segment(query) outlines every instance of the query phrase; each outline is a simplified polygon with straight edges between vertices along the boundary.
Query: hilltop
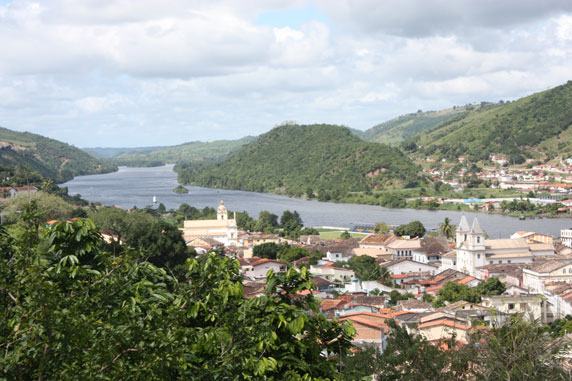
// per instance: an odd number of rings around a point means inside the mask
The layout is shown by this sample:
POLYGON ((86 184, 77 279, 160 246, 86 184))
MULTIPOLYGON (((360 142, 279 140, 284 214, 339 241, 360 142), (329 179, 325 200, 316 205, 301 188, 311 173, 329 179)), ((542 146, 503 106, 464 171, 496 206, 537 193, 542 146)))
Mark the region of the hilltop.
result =
POLYGON ((437 111, 432 111, 422 112, 420 109, 419 112, 402 115, 389 121, 381 123, 363 132, 359 135, 363 140, 394 145, 399 143, 408 138, 420 132, 431 128, 467 112, 466 107, 455 107, 453 108, 437 111))
POLYGON ((176 167, 181 183, 201 186, 264 192, 311 197, 316 195, 321 199, 338 199, 348 192, 381 189, 398 188, 418 183, 418 168, 397 149, 381 144, 362 141, 347 128, 333 125, 290 125, 279 126, 264 134, 229 158, 218 163, 200 164, 187 163, 176 167))
POLYGON ((64 182, 71 179, 75 176, 108 172, 116 169, 112 166, 101 165, 98 160, 78 148, 68 144, 36 134, 25 132, 19 132, 0 127, 0 164, 16 166, 21 165, 28 166, 31 170, 39 173, 43 176, 51 178, 58 182, 64 182))
POLYGON ((544 155, 549 159, 558 155, 572 153, 572 80, 565 84, 509 103, 488 104, 484 103, 480 106, 468 107, 469 112, 463 113, 428 130, 420 132, 403 142, 403 147, 413 151, 417 150, 424 155, 434 155, 443 157, 454 158, 464 155, 474 160, 487 160, 490 154, 505 154, 511 163, 522 163, 527 158, 540 157, 544 155))

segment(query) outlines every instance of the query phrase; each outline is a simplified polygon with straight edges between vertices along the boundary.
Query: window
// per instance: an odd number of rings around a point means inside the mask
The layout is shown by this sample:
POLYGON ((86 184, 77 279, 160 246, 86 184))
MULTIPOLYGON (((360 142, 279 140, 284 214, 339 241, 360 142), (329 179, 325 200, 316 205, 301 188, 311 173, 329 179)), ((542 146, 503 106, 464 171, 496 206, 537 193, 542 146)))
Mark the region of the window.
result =
POLYGON ((493 264, 493 261, 489 261, 490 264, 493 264))
POLYGON ((477 243, 480 243, 480 237, 477 237, 477 243))
POLYGON ((569 274, 572 273, 572 268, 569 268, 569 274))
POLYGON ((514 305, 513 303, 509 303, 508 305, 508 309, 511 310, 513 310, 515 306, 514 305))
POLYGON ((507 263, 511 263, 511 260, 507 260, 507 263))
POLYGON ((502 260, 499 260, 498 263, 501 264, 502 262, 502 260))
POLYGON ((481 253, 477 254, 477 259, 480 259, 481 258, 481 254, 479 254, 481 253))
POLYGON ((467 234, 464 234, 464 241, 468 240, 467 239, 467 234))
POLYGON ((566 274, 566 269, 563 269, 563 273, 566 274))

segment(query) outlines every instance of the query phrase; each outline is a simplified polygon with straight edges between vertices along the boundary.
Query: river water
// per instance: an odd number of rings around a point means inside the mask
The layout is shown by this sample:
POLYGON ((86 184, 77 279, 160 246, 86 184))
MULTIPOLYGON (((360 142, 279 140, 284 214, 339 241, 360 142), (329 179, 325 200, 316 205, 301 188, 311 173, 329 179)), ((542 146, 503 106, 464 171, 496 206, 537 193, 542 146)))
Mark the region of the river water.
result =
MULTIPOLYGON (((419 219, 427 229, 436 229, 446 216, 450 218, 454 224, 458 224, 463 213, 452 211, 432 211, 405 209, 391 209, 378 206, 319 202, 314 200, 295 199, 271 194, 187 186, 189 194, 177 194, 172 191, 178 184, 176 173, 172 171, 173 164, 161 167, 145 168, 132 168, 120 167, 118 172, 100 175, 80 176, 64 184, 69 190, 70 195, 80 194, 84 198, 93 202, 100 202, 105 205, 116 205, 126 209, 134 206, 141 207, 152 205, 154 195, 159 203, 163 203, 167 209, 176 208, 183 202, 200 209, 207 206, 216 208, 222 198, 230 211, 246 211, 256 219, 260 211, 267 210, 279 216, 286 210, 297 211, 301 216, 306 226, 321 226, 352 227, 358 225, 371 225, 382 221, 392 225, 404 224, 419 219)), ((477 215, 481 226, 491 238, 507 238, 516 231, 531 231, 550 234, 556 237, 560 237, 560 229, 572 227, 571 218, 525 220, 521 221, 513 217, 465 212, 470 224, 477 215)))

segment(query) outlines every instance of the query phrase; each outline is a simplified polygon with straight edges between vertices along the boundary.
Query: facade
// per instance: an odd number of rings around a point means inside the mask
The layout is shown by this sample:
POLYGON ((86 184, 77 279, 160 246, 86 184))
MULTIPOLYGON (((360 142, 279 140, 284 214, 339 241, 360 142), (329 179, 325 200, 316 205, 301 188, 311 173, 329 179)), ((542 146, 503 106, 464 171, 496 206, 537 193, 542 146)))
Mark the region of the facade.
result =
POLYGON ((545 289, 545 284, 550 283, 559 282, 572 283, 572 264, 568 263, 568 261, 560 261, 556 260, 539 264, 529 269, 523 269, 523 287, 532 292, 542 293, 545 289))
POLYGON ((235 217, 232 219, 228 219, 228 211, 221 199, 217 211, 217 220, 184 220, 184 226, 181 230, 183 231, 183 236, 186 242, 190 241, 197 238, 208 237, 220 242, 226 246, 236 246, 238 242, 238 231, 235 217))
POLYGON ((572 228, 567 228, 569 229, 561 229, 561 238, 562 244, 570 248, 572 248, 572 228))
POLYGON ((392 254, 392 258, 395 259, 409 258, 410 260, 413 256, 413 253, 421 248, 421 242, 419 239, 403 240, 399 239, 391 242, 386 246, 388 252, 392 254))
POLYGON ((485 244, 485 234, 480 226, 477 218, 473 219, 473 223, 470 229, 465 216, 462 216, 460 223, 456 231, 457 270, 470 275, 475 276, 477 267, 486 265, 485 244))
POLYGON ((531 321, 538 321, 544 324, 551 323, 553 314, 549 310, 549 305, 544 296, 539 294, 527 294, 525 295, 509 295, 487 296, 483 297, 482 303, 485 307, 492 308, 496 311, 507 314, 520 314, 531 321))
POLYGON ((276 273, 281 272, 285 272, 287 269, 287 263, 278 260, 266 259, 260 259, 247 265, 242 265, 241 269, 244 275, 253 278, 265 278, 268 271, 272 270, 276 273))
POLYGON ((528 243, 526 238, 506 239, 501 239, 485 240, 485 232, 481 229, 477 217, 470 228, 464 215, 463 216, 456 232, 456 269, 472 276, 480 276, 480 272, 478 268, 486 265, 497 264, 532 263, 535 257, 555 255, 555 251, 553 245, 549 243, 528 243))
POLYGON ((331 266, 314 266, 313 264, 310 268, 310 273, 315 276, 318 276, 332 282, 341 283, 347 283, 352 281, 355 277, 354 271, 348 269, 331 266))
POLYGON ((414 261, 410 259, 403 258, 403 259, 394 260, 389 262, 381 263, 380 265, 386 268, 390 273, 395 275, 400 274, 414 273, 421 272, 428 272, 433 276, 436 272, 438 267, 431 265, 414 261))

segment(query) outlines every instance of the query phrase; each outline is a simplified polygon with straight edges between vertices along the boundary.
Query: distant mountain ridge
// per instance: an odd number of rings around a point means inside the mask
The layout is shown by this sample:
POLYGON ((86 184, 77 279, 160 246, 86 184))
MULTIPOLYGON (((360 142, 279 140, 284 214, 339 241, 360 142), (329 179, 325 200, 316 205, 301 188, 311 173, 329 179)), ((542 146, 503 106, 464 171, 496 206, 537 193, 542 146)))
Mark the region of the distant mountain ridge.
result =
POLYGON ((322 198, 331 199, 338 199, 348 192, 400 187, 418 181, 418 168, 397 149, 381 144, 362 141, 344 126, 322 125, 287 125, 279 126, 262 135, 229 158, 217 163, 201 164, 186 163, 175 167, 179 174, 179 181, 185 184, 213 187, 285 194, 292 196, 311 196, 315 194, 322 198))
POLYGON ((466 107, 456 107, 448 109, 436 111, 419 112, 402 115, 389 121, 381 123, 363 132, 360 136, 363 140, 388 144, 395 145, 418 133, 431 128, 458 116, 458 115, 466 112, 466 107))
POLYGON ((539 155, 539 151, 546 153, 548 157, 572 153, 572 81, 568 81, 566 84, 522 98, 511 103, 487 104, 469 109, 469 111, 429 129, 416 134, 405 140, 402 146, 410 150, 417 150, 426 155, 433 155, 448 157, 468 156, 475 160, 487 160, 491 154, 505 154, 511 163, 521 163, 527 158, 539 155))
MULTIPOLYGON (((163 165, 167 163, 176 163, 190 161, 216 161, 226 158, 247 144, 255 140, 256 137, 249 136, 235 140, 220 140, 209 142, 194 141, 173 146, 151 147, 132 148, 125 152, 121 152, 111 157, 111 161, 117 165, 134 166, 150 166, 163 165)), ((114 149, 104 148, 110 152, 114 149)), ((98 148, 101 153, 104 149, 98 148)))
POLYGON ((109 172, 115 170, 115 167, 103 165, 95 158, 80 149, 68 144, 36 134, 25 132, 19 132, 0 127, 0 163, 8 165, 24 165, 46 177, 52 178, 57 182, 64 182, 73 178, 74 176, 109 172))
POLYGON ((120 154, 125 153, 134 153, 132 152, 142 153, 149 152, 160 149, 169 147, 171 146, 152 146, 150 147, 86 147, 80 148, 85 152, 99 159, 109 159, 120 154))

